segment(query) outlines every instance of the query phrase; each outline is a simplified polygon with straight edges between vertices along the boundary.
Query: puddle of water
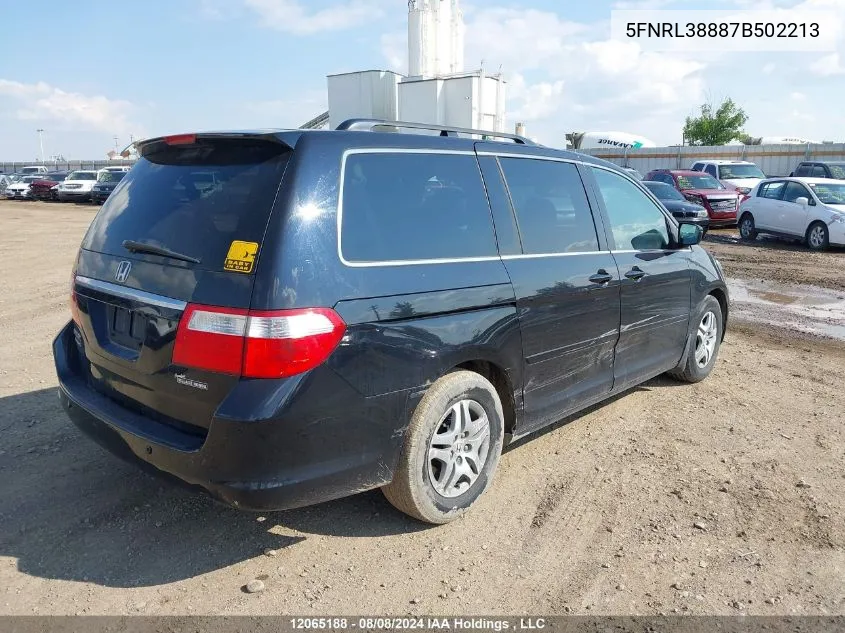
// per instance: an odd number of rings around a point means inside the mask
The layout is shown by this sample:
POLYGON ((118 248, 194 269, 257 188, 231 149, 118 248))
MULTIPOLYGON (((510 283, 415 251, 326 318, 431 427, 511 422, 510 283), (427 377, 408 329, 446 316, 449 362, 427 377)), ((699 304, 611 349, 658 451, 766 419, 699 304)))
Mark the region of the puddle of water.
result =
POLYGON ((727 279, 733 308, 739 318, 763 324, 783 327, 797 331, 845 340, 845 293, 812 286, 802 286, 736 279, 727 279))

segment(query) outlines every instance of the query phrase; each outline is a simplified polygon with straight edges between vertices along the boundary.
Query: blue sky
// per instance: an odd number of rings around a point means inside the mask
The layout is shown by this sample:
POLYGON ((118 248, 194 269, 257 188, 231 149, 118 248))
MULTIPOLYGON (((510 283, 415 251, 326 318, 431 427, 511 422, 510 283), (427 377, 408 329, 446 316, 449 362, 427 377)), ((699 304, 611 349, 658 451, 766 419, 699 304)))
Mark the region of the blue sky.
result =
MULTIPOLYGON (((0 160, 35 160, 39 154, 37 128, 44 128, 45 153, 74 158, 101 158, 117 141, 121 148, 134 138, 180 131, 237 127, 296 127, 326 108, 325 74, 371 68, 406 69, 406 0, 147 0, 143 2, 88 1, 50 4, 49 20, 20 1, 4 7, 0 43, 0 160)), ((704 100, 732 96, 751 116, 745 130, 755 136, 795 135, 813 139, 845 141, 845 39, 839 39, 839 53, 724 53, 664 54, 639 51, 637 45, 610 40, 609 18, 612 8, 702 8, 701 3, 666 0, 576 2, 572 0, 465 0, 462 4, 467 25, 467 67, 501 68, 507 77, 509 126, 519 119, 527 124, 529 134, 550 145, 562 145, 566 132, 611 129, 638 133, 661 144, 678 143, 684 118, 704 100)), ((845 17, 845 0, 711 0, 708 7, 787 7, 836 9, 845 17)))

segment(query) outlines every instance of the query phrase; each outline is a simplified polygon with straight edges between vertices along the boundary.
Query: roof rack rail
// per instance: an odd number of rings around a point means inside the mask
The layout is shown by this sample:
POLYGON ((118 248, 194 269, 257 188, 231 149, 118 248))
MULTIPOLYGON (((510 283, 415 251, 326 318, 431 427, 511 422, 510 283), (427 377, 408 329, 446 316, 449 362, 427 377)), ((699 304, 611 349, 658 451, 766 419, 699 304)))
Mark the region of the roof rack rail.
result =
POLYGON ((356 118, 347 120, 338 125, 336 130, 357 131, 374 131, 378 128, 389 127, 439 131, 441 136, 457 136, 458 134, 477 135, 495 138, 509 139, 518 144, 534 146, 538 144, 526 137, 518 135, 492 131, 414 122, 385 120, 379 119, 356 118))

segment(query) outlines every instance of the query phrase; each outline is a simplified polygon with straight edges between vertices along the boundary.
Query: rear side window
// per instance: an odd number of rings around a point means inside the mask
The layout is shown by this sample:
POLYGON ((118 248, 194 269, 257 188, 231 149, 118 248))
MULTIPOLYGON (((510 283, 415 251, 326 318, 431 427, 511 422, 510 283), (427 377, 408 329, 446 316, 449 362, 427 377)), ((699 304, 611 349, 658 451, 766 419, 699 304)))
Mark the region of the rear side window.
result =
POLYGON ((707 165, 705 168, 706 173, 707 173, 716 178, 717 176, 716 166, 714 165, 707 165))
POLYGON ((603 169, 592 168, 599 190, 604 202, 617 250, 652 250, 669 248, 669 237, 666 217, 645 193, 625 178, 603 169))
POLYGON ((348 262, 379 262, 457 259, 496 256, 497 251, 490 210, 477 161, 474 155, 437 153, 395 152, 349 153, 346 159, 342 194, 340 247, 343 258, 348 262))
POLYGON ((138 160, 132 170, 125 174, 94 220, 83 243, 83 249, 123 256, 130 255, 121 243, 127 240, 153 244, 199 259, 198 268, 223 271, 228 251, 234 241, 261 244, 274 200, 290 153, 284 145, 269 141, 245 139, 200 140, 196 144, 181 146, 158 146, 138 160))
POLYGON ((761 197, 771 199, 780 199, 784 189, 785 181, 778 181, 776 182, 766 183, 760 186, 758 197, 761 197))
POLYGON ((822 178, 828 177, 824 167, 820 165, 813 166, 812 176, 822 178))
POLYGON ((813 167, 810 165, 800 165, 795 172, 795 176, 808 176, 811 174, 813 167))
POLYGON ((534 159, 502 158, 500 160, 517 217, 524 254, 547 254, 581 252, 593 252, 599 249, 595 225, 582 182, 576 166, 569 163, 534 159))

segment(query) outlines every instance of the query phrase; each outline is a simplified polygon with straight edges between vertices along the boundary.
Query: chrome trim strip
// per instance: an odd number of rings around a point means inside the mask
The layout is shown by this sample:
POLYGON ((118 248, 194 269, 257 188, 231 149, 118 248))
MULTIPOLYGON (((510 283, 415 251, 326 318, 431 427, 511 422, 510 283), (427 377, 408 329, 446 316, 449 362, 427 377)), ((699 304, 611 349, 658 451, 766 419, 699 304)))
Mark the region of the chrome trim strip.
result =
POLYGON ((604 251, 587 251, 577 252, 555 253, 533 254, 503 255, 501 258, 503 260, 538 259, 545 258, 578 256, 591 255, 605 255, 610 254, 610 251, 606 250, 604 251))
POLYGON ((151 305, 163 308, 182 311, 186 308, 187 304, 186 302, 132 288, 127 287, 83 276, 76 276, 76 283, 83 287, 102 292, 126 299, 135 300, 151 305))

